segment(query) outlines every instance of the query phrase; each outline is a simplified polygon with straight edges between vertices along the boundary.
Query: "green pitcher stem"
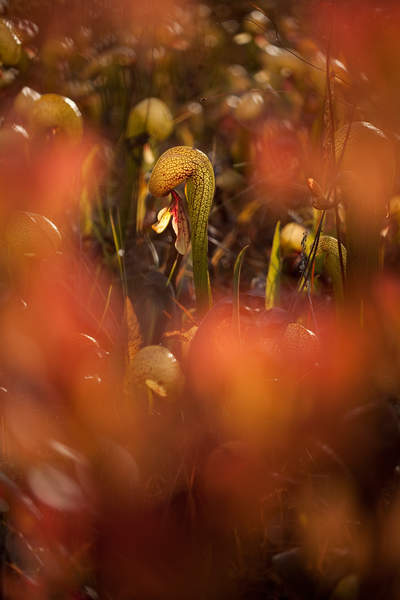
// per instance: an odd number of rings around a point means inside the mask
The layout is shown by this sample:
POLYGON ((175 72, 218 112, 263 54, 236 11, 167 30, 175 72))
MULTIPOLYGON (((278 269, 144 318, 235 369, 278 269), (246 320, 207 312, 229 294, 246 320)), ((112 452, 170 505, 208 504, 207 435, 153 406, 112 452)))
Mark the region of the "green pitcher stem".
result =
POLYGON ((197 308, 200 313, 204 312, 211 305, 211 294, 208 270, 208 236, 207 231, 209 214, 211 209, 215 188, 215 180, 212 166, 207 156, 199 150, 186 146, 178 146, 168 150, 161 155, 154 168, 149 183, 149 189, 152 194, 157 197, 166 195, 178 185, 186 181, 186 196, 191 229, 193 272, 197 308))

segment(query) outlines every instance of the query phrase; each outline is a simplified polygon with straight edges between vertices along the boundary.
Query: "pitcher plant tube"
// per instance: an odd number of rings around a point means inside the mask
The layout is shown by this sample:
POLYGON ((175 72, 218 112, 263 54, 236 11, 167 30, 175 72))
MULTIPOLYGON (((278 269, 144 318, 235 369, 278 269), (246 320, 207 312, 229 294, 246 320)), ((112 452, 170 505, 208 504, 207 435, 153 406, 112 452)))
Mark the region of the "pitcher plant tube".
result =
MULTIPOLYGON (((175 187, 186 181, 185 192, 187 202, 191 232, 193 274, 198 312, 204 312, 211 304, 212 299, 209 279, 207 254, 208 250, 208 238, 207 234, 208 220, 213 200, 215 188, 215 180, 213 168, 207 156, 197 149, 187 146, 178 146, 169 149, 163 153, 156 163, 149 181, 149 191, 153 196, 158 197, 166 196, 173 191, 175 187)), ((174 195, 175 201, 178 196, 174 195)))

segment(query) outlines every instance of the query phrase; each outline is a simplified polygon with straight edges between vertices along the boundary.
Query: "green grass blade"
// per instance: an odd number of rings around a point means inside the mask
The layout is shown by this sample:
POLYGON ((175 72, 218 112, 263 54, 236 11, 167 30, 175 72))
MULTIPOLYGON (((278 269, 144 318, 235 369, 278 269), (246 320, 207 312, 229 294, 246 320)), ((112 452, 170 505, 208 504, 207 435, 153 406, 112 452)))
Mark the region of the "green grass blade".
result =
POLYGON ((172 266, 166 283, 166 288, 171 283, 174 272, 175 272, 179 257, 179 253, 177 253, 177 255, 172 266))
POLYGON ((111 296, 113 288, 112 284, 110 284, 108 291, 106 300, 102 316, 99 323, 98 330, 99 334, 102 330, 105 318, 110 307, 111 300, 111 296))
POLYGON ((275 228, 267 276, 266 281, 265 303, 265 307, 267 310, 273 307, 276 303, 277 297, 279 290, 279 285, 281 270, 280 241, 280 221, 278 221, 275 228))
POLYGON ((127 284, 125 271, 123 258, 124 254, 121 250, 121 246, 120 242, 122 233, 121 232, 120 221, 118 212, 118 217, 119 235, 118 235, 115 224, 111 209, 111 207, 109 211, 109 216, 111 225, 114 244, 116 252, 117 260, 120 273, 120 276, 124 291, 125 295, 127 295, 127 284))
POLYGON ((245 253, 249 245, 245 245, 241 250, 238 255, 234 265, 233 282, 233 325, 237 332, 238 336, 240 336, 240 302, 239 298, 240 288, 240 278, 242 265, 245 253))

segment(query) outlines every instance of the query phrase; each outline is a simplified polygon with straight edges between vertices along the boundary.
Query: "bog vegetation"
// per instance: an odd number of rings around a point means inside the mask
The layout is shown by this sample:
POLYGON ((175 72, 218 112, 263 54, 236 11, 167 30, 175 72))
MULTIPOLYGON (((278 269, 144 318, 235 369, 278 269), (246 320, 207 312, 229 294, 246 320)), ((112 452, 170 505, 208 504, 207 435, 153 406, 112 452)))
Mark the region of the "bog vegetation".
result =
POLYGON ((235 0, 114 0, 5 0, 0 2, 0 593, 7 600, 332 600, 397 599, 400 595, 400 311, 400 221, 399 136, 400 10, 396 2, 235 0))

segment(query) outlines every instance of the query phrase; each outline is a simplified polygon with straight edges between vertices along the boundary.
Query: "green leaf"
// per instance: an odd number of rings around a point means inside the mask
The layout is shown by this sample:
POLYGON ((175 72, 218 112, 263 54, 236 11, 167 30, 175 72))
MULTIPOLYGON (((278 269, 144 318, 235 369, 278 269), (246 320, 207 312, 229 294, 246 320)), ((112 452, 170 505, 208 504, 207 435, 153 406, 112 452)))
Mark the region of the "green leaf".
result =
POLYGON ((279 287, 281 268, 280 243, 280 221, 278 221, 276 225, 273 240, 267 276, 266 283, 265 303, 265 307, 267 310, 273 307, 276 303, 279 287))
POLYGON ((245 253, 249 245, 245 245, 240 251, 235 262, 234 268, 233 281, 233 325, 237 332, 240 337, 240 303, 239 299, 240 285, 240 278, 242 265, 245 253))

